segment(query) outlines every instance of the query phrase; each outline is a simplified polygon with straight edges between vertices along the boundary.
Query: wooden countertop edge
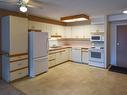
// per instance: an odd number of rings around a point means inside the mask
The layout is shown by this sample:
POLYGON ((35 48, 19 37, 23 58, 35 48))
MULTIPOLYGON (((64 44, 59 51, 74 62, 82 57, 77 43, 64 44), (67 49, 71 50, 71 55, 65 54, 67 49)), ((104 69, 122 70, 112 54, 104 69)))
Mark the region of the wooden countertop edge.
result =
MULTIPOLYGON (((49 49, 49 51, 61 50, 62 49, 71 48, 73 47, 61 47, 59 48, 49 49)), ((90 48, 80 48, 83 49, 87 49, 88 50, 90 48)))
POLYGON ((73 48, 71 47, 59 47, 61 48, 57 48, 49 49, 49 51, 59 50, 69 48, 73 48))
POLYGON ((14 57, 19 56, 28 55, 28 53, 26 52, 22 53, 20 53, 14 54, 9 54, 9 57, 14 57))

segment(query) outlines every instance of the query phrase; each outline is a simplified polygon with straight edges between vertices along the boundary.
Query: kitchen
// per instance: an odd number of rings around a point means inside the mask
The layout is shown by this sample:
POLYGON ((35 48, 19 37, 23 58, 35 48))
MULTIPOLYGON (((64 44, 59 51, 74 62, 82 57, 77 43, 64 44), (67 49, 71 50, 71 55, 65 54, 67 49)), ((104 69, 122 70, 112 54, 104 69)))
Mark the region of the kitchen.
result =
MULTIPOLYGON (((111 65, 116 66, 113 56, 115 47, 110 43, 114 43, 114 38, 112 30, 116 27, 116 23, 122 25, 126 24, 127 17, 126 14, 104 15, 90 16, 88 21, 76 22, 66 23, 50 19, 31 15, 27 16, 21 13, 17 15, 18 13, 2 9, 0 10, 3 15, 1 19, 2 30, 1 37, 2 53, 1 51, 2 59, 2 79, 8 83, 12 85, 23 92, 29 95, 31 90, 32 90, 33 95, 41 95, 46 88, 44 89, 42 85, 39 85, 39 83, 48 83, 54 83, 51 79, 56 79, 60 84, 53 89, 57 89, 57 91, 53 92, 53 95, 60 94, 59 90, 62 91, 62 85, 66 84, 64 90, 68 90, 66 85, 72 86, 72 82, 71 84, 67 83, 73 81, 75 86, 77 81, 78 80, 71 78, 76 78, 78 75, 80 81, 77 82, 81 85, 84 85, 79 83, 81 81, 85 83, 84 78, 85 75, 90 74, 86 77, 90 78, 89 83, 91 79, 96 84, 98 80, 103 81, 97 78, 107 77, 107 71, 110 76, 116 75, 108 71, 111 65), (33 85, 35 90, 29 88, 29 84, 33 85), (65 71, 69 71, 67 76, 65 71), (45 61, 40 58, 44 57, 45 61), (80 72, 83 70, 84 74, 80 72), (108 27, 112 25, 112 28, 108 27), (65 80, 61 79, 65 77, 65 80), (83 77, 80 77, 81 74, 83 77), (41 62, 42 64, 38 64, 41 62), (60 90, 58 88, 60 86, 60 90), (3 13, 6 12, 6 14, 3 13), (56 76, 59 75, 59 79, 58 76, 56 76), (110 51, 111 48, 111 53, 110 51)), ((43 86, 48 88, 47 93, 51 93, 53 88, 48 86, 43 86)), ((76 85, 80 88, 77 93, 79 95, 80 91, 82 91, 79 85, 76 85)), ((77 87, 73 86, 76 87, 68 91, 67 92, 69 93, 77 87)), ((89 94, 94 92, 88 90, 89 94)), ((85 14, 78 14, 79 17, 85 14)), ((126 75, 120 75, 122 76, 126 78, 126 75)), ((112 80, 108 80, 106 81, 113 82, 112 80)), ((77 17, 77 14, 72 16, 77 17)), ((86 92, 83 91, 82 95, 86 92)), ((102 93, 104 91, 101 88, 102 93)), ((101 93, 101 92, 97 92, 97 94, 101 93)), ((72 95, 76 95, 73 92, 72 95)), ((123 66, 118 65, 122 68, 123 66)), ((55 86, 50 84, 48 85, 55 86)), ((112 91, 111 93, 108 95, 111 95, 112 91)), ((97 88, 94 89, 98 90, 97 88)))

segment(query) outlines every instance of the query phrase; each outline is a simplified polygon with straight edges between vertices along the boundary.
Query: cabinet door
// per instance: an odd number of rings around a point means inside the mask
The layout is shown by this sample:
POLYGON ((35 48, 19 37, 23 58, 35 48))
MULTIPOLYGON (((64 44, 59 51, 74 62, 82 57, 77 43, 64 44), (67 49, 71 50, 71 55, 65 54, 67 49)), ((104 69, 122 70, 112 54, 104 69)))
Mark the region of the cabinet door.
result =
POLYGON ((100 25, 91 25, 91 31, 92 33, 97 32, 104 32, 104 24, 100 25))
POLYGON ((72 29, 72 38, 83 38, 84 34, 83 36, 84 29, 84 26, 73 26, 72 29))
POLYGON ((8 81, 11 81, 22 78, 28 75, 28 68, 26 68, 24 69, 18 70, 14 72, 11 72, 10 75, 10 80, 8 81))
POLYGON ((51 35, 57 35, 57 25, 53 25, 52 23, 52 30, 51 35))
POLYGON ((28 60, 21 60, 23 61, 18 61, 11 63, 10 64, 10 71, 12 71, 22 68, 28 67, 28 60))
POLYGON ((56 60, 52 60, 48 62, 48 67, 51 67, 56 65, 56 60))
POLYGON ((47 29, 47 24, 46 23, 42 23, 41 26, 42 33, 43 32, 48 32, 47 29))
POLYGON ((57 26, 58 31, 57 29, 57 34, 62 36, 64 39, 64 27, 60 25, 57 26))
POLYGON ((85 25, 84 28, 84 35, 83 33, 84 37, 85 38, 90 38, 91 36, 91 26, 89 25, 85 25))
POLYGON ((88 52, 82 52, 82 63, 87 63, 88 65, 88 52))
POLYGON ((20 53, 27 52, 28 48, 28 20, 25 18, 18 17, 10 16, 10 53, 13 53, 11 54, 16 53, 20 53))
POLYGON ((56 65, 61 63, 61 53, 59 52, 60 53, 56 53, 56 65))
POLYGON ((44 30, 44 32, 48 32, 48 38, 51 38, 52 26, 51 24, 44 23, 43 22, 42 27, 44 30))
POLYGON ((64 52, 61 52, 61 63, 67 61, 67 55, 66 51, 62 51, 64 52))
POLYGON ((72 27, 70 26, 65 26, 64 31, 65 31, 64 34, 65 36, 63 37, 68 38, 72 38, 72 27))
POLYGON ((55 53, 53 54, 49 54, 48 57, 48 67, 51 67, 56 65, 56 54, 55 53))
POLYGON ((68 48, 68 60, 72 60, 72 48, 68 48))
POLYGON ((71 52, 71 48, 66 48, 65 51, 65 61, 66 61, 70 60, 71 56, 70 58, 71 52))

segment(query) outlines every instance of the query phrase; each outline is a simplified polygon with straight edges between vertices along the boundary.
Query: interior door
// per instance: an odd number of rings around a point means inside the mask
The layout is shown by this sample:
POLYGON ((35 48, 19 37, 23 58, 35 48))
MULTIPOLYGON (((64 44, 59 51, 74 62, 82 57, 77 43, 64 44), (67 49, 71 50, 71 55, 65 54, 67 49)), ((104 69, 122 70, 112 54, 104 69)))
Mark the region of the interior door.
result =
POLYGON ((2 77, 2 57, 1 59, 2 56, 0 54, 0 80, 2 77))
POLYGON ((122 67, 127 67, 127 25, 121 25, 117 26, 117 66, 122 67))
MULTIPOLYGON (((2 79, 2 56, 0 54, 0 79, 2 79)), ((2 43, 1 35, 2 35, 0 31, 0 50, 1 52, 1 46, 2 48, 1 41, 2 43)), ((1 18, 0 20, 0 29, 1 31, 1 18)))

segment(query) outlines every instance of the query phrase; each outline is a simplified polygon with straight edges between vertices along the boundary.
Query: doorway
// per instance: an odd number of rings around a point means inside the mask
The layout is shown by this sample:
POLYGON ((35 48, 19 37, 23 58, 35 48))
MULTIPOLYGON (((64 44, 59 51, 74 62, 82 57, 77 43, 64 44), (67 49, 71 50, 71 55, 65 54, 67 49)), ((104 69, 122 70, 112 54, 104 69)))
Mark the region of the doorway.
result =
POLYGON ((117 66, 122 67, 126 67, 127 69, 127 25, 118 25, 117 28, 117 51, 116 49, 117 55, 117 66))

